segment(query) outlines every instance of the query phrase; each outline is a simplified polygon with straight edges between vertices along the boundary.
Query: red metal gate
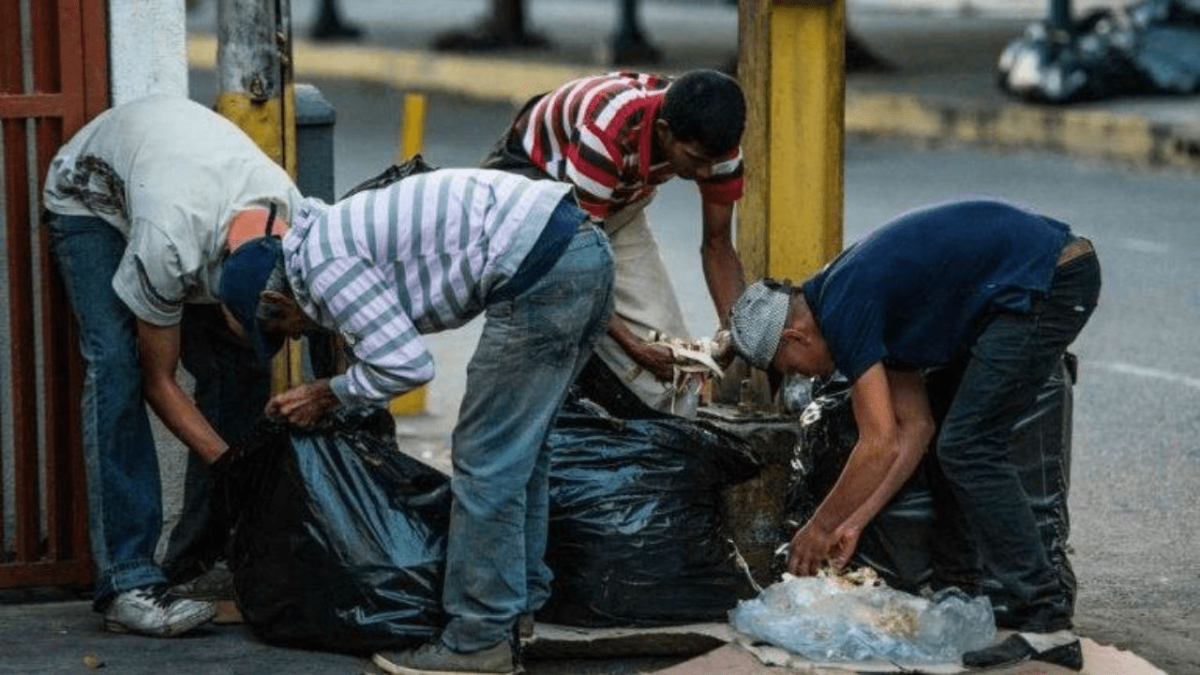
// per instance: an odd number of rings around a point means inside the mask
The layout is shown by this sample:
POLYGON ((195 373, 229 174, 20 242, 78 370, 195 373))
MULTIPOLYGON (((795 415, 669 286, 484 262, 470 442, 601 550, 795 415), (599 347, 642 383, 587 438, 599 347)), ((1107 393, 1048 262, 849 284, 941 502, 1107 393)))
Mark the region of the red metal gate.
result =
POLYGON ((0 588, 61 585, 90 581, 92 574, 87 538, 85 488, 80 451, 79 396, 82 374, 71 313, 48 253, 46 232, 41 221, 40 190, 49 162, 62 142, 108 105, 108 87, 105 0, 0 0, 0 150, 4 190, 0 213, 5 238, 0 249, 1 288, 0 339, 0 588))

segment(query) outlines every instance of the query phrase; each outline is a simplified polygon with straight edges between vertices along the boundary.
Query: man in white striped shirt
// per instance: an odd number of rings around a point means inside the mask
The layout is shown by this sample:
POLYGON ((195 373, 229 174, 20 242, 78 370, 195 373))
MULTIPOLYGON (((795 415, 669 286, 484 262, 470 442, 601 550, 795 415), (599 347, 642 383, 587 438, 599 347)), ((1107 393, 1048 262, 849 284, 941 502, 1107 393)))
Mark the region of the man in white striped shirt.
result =
POLYGON ((466 391, 453 437, 452 511, 442 603, 450 620, 438 640, 413 650, 375 655, 375 663, 391 673, 514 672, 513 626, 517 619, 538 609, 549 596, 550 572, 543 562, 548 512, 548 451, 544 442, 569 385, 602 335, 612 307, 613 262, 606 237, 579 207, 567 184, 475 168, 420 173, 380 189, 361 192, 330 206, 313 199, 304 201, 284 242, 285 271, 295 298, 271 295, 281 313, 272 320, 294 334, 311 321, 340 332, 356 359, 344 374, 298 387, 272 399, 267 410, 302 425, 312 424, 338 403, 385 403, 434 377, 434 365, 420 335, 455 328, 485 311, 487 320, 469 367, 466 391))

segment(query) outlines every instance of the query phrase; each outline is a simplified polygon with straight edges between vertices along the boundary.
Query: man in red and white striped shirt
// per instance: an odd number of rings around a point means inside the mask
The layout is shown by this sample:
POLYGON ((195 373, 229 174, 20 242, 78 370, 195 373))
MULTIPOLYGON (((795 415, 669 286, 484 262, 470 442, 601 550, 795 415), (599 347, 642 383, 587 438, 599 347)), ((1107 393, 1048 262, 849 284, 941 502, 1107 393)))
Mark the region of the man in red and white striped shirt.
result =
POLYGON ((663 410, 671 408, 674 357, 668 348, 649 344, 653 336, 688 337, 683 316, 644 211, 660 184, 676 176, 698 183, 702 206, 702 266, 721 324, 726 326, 729 309, 744 287, 742 268, 731 238, 734 205, 743 193, 740 139, 745 123, 745 99, 734 79, 712 70, 695 70, 674 79, 644 74, 621 72, 575 80, 528 102, 482 166, 572 183, 581 207, 604 222, 617 262, 615 311, 606 336, 596 347, 597 355, 646 403, 663 410))

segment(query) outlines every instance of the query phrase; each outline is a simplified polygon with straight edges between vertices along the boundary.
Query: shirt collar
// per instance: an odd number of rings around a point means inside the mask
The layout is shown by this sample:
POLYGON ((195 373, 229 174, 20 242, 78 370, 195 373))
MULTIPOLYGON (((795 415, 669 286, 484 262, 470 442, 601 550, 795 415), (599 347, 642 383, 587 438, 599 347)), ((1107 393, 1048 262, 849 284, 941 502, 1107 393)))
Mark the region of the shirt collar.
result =
POLYGON ((303 252, 307 240, 313 228, 326 214, 328 207, 324 202, 313 198, 307 198, 301 204, 282 243, 286 275, 298 304, 310 318, 320 321, 319 309, 312 300, 306 281, 307 269, 303 252))
POLYGON ((653 92, 649 95, 644 109, 642 131, 639 141, 639 164, 640 174, 644 176, 649 174, 652 163, 652 156, 654 149, 654 130, 656 121, 663 102, 663 91, 653 92))

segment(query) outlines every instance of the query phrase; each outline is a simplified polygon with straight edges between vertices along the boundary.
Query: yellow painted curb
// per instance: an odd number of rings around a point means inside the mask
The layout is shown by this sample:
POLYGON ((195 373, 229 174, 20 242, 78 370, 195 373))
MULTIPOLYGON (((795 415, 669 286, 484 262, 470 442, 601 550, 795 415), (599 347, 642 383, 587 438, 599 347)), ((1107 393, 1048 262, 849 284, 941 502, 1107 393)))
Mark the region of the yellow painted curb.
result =
POLYGON ((996 105, 948 103, 935 97, 928 98, 906 93, 881 93, 848 90, 846 98, 846 133, 874 135, 899 135, 937 142, 962 142, 1001 148, 1030 148, 1058 152, 1072 156, 1149 166, 1200 169, 1200 130, 1170 129, 1137 115, 1112 113, 1104 110, 1072 109, 1011 103, 996 105))

